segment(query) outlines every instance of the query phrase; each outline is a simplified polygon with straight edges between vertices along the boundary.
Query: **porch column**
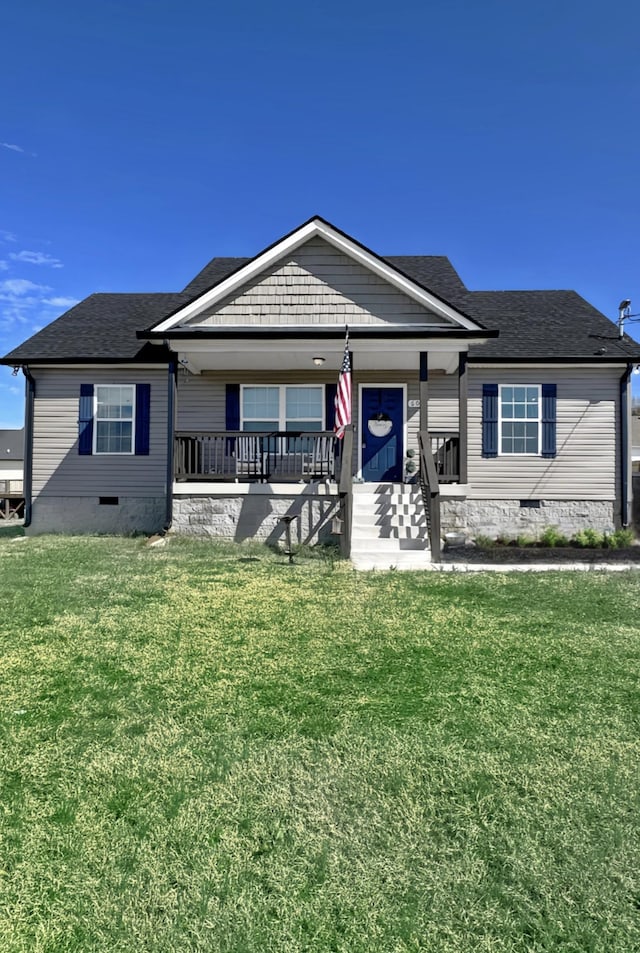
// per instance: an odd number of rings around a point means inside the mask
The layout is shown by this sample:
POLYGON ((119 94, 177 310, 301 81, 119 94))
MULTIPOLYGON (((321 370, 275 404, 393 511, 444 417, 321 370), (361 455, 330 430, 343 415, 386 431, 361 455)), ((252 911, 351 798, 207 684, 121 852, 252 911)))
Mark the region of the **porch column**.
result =
POLYGON ((459 419, 459 480, 461 484, 466 484, 468 479, 467 472, 468 418, 468 387, 467 356, 467 352, 461 352, 459 356, 458 379, 459 419))
POLYGON ((428 431, 428 352, 420 352, 419 393, 420 406, 419 423, 419 429, 424 432, 428 431))

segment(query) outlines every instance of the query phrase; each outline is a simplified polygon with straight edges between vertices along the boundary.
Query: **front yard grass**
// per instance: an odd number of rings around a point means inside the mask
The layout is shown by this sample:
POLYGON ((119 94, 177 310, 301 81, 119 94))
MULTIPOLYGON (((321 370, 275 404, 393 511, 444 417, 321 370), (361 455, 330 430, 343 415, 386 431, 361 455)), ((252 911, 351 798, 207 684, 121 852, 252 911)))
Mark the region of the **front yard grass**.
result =
POLYGON ((640 950, 639 731, 640 577, 634 573, 436 575, 427 573, 354 573, 338 560, 298 558, 296 566, 258 546, 247 549, 176 541, 151 549, 141 539, 0 539, 2 678, 0 684, 0 949, 5 953, 180 953, 193 950, 220 953, 358 953, 542 951, 624 953, 640 950))

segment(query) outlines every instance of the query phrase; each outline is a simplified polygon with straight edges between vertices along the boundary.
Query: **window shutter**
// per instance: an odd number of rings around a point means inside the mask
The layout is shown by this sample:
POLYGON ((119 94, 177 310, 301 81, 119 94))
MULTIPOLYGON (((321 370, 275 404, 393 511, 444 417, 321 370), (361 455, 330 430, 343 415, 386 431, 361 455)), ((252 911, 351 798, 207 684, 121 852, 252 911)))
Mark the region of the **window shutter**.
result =
MULTIPOLYGON (((226 430, 236 431, 240 430, 240 385, 236 383, 228 383, 226 386, 226 415, 225 422, 226 430)), ((226 452, 231 454, 235 453, 235 439, 228 439, 226 442, 226 452)))
POLYGON ((337 383, 329 383, 325 385, 325 430, 333 430, 335 422, 335 399, 337 392, 337 383))
POLYGON ((78 453, 81 455, 91 455, 93 448, 94 384, 81 384, 80 389, 78 430, 78 453))
POLYGON ((150 383, 136 384, 135 442, 135 455, 149 455, 150 419, 150 383))
POLYGON ((240 384, 226 384, 226 430, 240 430, 240 384))
POLYGON ((556 407, 557 385, 554 383, 542 384, 542 456, 546 458, 554 458, 556 455, 556 407))
POLYGON ((496 457, 498 453, 498 384, 483 384, 482 409, 482 453, 483 457, 496 457))

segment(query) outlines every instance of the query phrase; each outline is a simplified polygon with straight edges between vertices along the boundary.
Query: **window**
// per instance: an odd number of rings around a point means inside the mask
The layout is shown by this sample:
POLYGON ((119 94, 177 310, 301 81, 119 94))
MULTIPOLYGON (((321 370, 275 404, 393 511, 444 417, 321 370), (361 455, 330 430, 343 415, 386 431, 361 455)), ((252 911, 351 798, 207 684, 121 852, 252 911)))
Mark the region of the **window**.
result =
POLYGON ((541 416, 541 385, 501 385, 499 405, 499 454, 540 454, 541 416))
POLYGON ((241 412, 241 429, 245 431, 322 431, 324 424, 324 387, 320 385, 311 386, 303 385, 244 385, 242 389, 241 412))
POLYGON ((134 385, 95 385, 95 419, 94 438, 95 442, 94 453, 99 454, 132 454, 134 450, 135 390, 134 385))

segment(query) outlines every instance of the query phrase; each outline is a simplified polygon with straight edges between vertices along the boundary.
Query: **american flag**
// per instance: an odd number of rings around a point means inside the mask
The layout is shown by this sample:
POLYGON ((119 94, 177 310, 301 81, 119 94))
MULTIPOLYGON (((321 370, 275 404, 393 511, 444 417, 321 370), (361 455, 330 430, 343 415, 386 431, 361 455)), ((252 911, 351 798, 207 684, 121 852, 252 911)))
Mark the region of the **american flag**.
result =
POLYGON ((347 331, 343 359, 340 371, 335 399, 335 418, 334 431, 339 439, 343 438, 346 427, 351 424, 352 416, 351 407, 352 401, 351 370, 348 329, 347 331))

